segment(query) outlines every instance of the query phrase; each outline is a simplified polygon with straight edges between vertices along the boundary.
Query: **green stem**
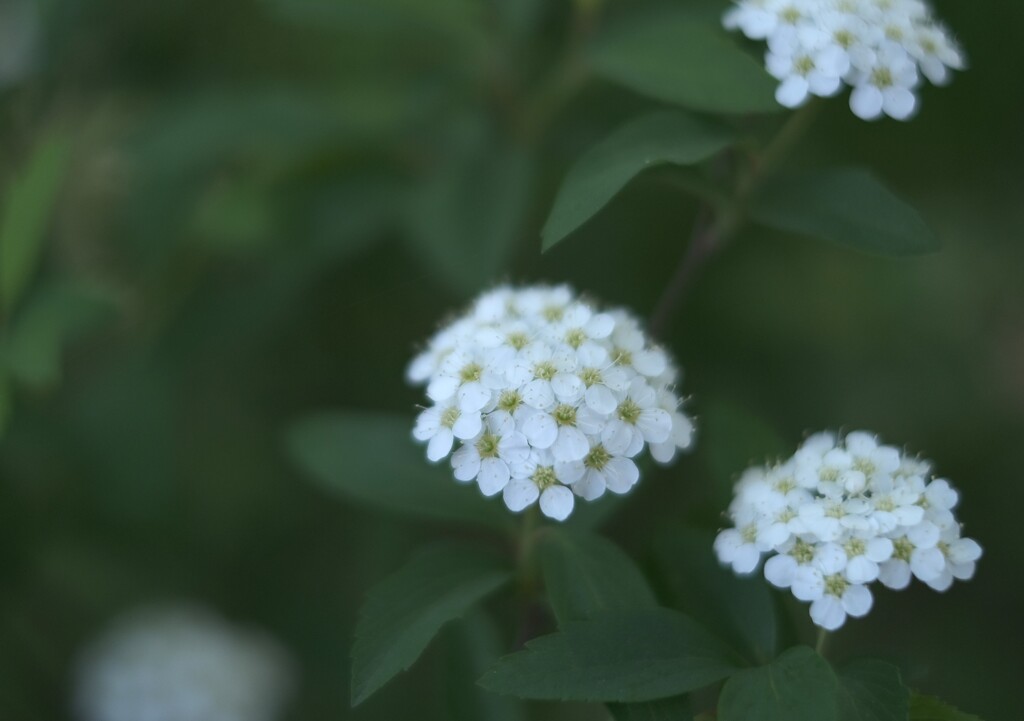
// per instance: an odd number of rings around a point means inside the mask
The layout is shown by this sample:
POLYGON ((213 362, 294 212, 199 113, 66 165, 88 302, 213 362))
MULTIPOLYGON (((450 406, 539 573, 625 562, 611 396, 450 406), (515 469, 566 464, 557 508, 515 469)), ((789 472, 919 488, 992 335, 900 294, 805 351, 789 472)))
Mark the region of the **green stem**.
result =
POLYGON ((824 628, 819 628, 818 630, 815 650, 818 654, 824 657, 828 640, 830 637, 829 632, 824 628))

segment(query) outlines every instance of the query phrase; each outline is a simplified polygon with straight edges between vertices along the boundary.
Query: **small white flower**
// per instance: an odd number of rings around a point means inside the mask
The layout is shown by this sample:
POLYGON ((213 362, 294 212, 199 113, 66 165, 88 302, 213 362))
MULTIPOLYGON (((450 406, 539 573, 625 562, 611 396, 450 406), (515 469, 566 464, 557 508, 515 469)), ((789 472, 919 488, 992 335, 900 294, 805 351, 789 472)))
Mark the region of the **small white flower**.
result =
POLYGON ((843 625, 847 617, 860 617, 870 610, 873 600, 868 585, 877 581, 892 589, 904 589, 914 577, 938 591, 947 589, 955 579, 971 579, 982 550, 975 540, 961 537, 961 529, 952 511, 960 497, 945 479, 925 480, 932 470, 927 462, 904 457, 897 449, 880 444, 874 435, 855 431, 841 439, 826 433, 810 436, 790 460, 772 466, 748 468, 736 484, 729 514, 735 527, 722 530, 714 543, 718 559, 738 573, 752 573, 765 553, 764 576, 773 586, 789 589, 797 599, 811 603, 810 614, 816 624, 831 631, 843 625))
POLYGON ((427 444, 427 458, 436 463, 455 451, 450 460, 456 481, 475 482, 485 496, 501 493, 510 509, 517 511, 539 501, 543 513, 560 520, 571 512, 575 497, 593 501, 605 492, 628 493, 640 475, 633 459, 649 447, 654 458, 664 464, 692 443, 693 426, 675 393, 680 374, 663 349, 651 346, 634 317, 619 309, 603 313, 576 297, 567 287, 498 288, 482 295, 463 316, 441 329, 412 362, 406 374, 410 381, 424 386, 433 405, 420 413, 413 431, 414 439, 427 444))
POLYGON ((914 0, 735 0, 735 6, 724 14, 723 23, 728 30, 740 30, 748 38, 767 41, 766 68, 779 82, 775 97, 782 106, 794 108, 803 104, 811 94, 826 97, 836 94, 844 83, 852 88, 850 107, 859 118, 870 120, 886 115, 902 121, 912 117, 917 108, 916 89, 920 73, 937 86, 950 82, 949 70, 965 68, 962 52, 946 30, 934 18, 928 4, 914 0))

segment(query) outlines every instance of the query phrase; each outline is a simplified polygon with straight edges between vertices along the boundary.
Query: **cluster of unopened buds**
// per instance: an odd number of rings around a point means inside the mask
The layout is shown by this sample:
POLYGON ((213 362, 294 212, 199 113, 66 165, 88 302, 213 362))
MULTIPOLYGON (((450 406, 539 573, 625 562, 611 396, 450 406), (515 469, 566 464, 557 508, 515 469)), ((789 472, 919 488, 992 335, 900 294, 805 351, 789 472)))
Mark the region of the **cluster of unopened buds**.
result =
POLYGON ((620 494, 628 492, 641 475, 634 460, 647 447, 655 461, 669 463, 678 450, 690 446, 693 427, 674 390, 680 374, 664 350, 651 344, 634 318, 622 310, 600 312, 565 286, 517 288, 502 287, 479 296, 467 313, 439 331, 407 370, 410 382, 424 385, 432 405, 420 413, 412 435, 427 444, 427 458, 437 463, 449 455, 456 480, 476 483, 486 497, 502 493, 508 509, 518 512, 538 501, 546 516, 563 521, 573 510, 575 496, 592 502, 607 491, 620 494))
POLYGON ((918 106, 915 91, 922 75, 938 86, 950 82, 950 69, 964 69, 963 53, 923 0, 740 0, 723 18, 726 28, 741 30, 749 38, 767 41, 766 68, 780 82, 775 96, 779 103, 790 108, 800 106, 812 95, 827 97, 837 94, 845 84, 851 87, 850 108, 860 118, 870 120, 885 115, 902 120, 911 117, 918 106))
POLYGON ((859 617, 868 613, 874 601, 868 585, 877 580, 891 589, 904 589, 914 576, 939 592, 947 589, 955 579, 971 579, 982 548, 973 539, 961 537, 961 528, 953 512, 959 496, 946 480, 932 478, 930 463, 903 455, 897 448, 881 445, 870 433, 854 432, 841 439, 827 432, 809 437, 793 457, 780 464, 748 469, 738 481, 729 515, 735 527, 721 531, 714 543, 719 560, 740 574, 753 573, 765 554, 764 577, 778 588, 790 589, 796 598, 811 603, 810 614, 815 624, 830 631, 841 627, 847 616, 859 617))

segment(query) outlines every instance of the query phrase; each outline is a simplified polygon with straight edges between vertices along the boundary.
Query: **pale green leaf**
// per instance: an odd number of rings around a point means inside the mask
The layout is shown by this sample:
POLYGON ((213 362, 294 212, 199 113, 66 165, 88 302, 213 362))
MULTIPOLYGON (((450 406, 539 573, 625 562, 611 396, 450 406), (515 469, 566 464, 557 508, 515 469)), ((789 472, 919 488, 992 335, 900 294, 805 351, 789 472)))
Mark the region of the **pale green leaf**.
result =
POLYGON ((43 138, 34 150, 25 167, 17 174, 7 190, 0 215, 0 312, 10 314, 16 302, 34 274, 43 250, 46 233, 60 186, 65 174, 70 152, 70 141, 65 135, 56 133, 43 138))
POLYGON ((668 609, 654 609, 607 612, 586 620, 566 624, 561 632, 529 641, 526 650, 505 657, 480 680, 481 685, 491 690, 530 699, 615 702, 633 703, 671 697, 706 686, 733 673, 735 666, 730 651, 719 641, 687 616, 668 609))
POLYGON ((982 721, 978 716, 962 712, 946 702, 934 697, 913 693, 910 700, 909 721, 982 721))
POLYGON ((733 134, 729 129, 716 123, 679 112, 665 111, 637 118, 620 128, 587 152, 573 165, 559 189, 554 205, 542 231, 544 251, 549 249, 590 219, 638 174, 649 168, 665 164, 691 165, 710 158, 732 142, 733 134))
POLYGON ((937 238, 914 209, 890 191, 867 170, 856 168, 842 168, 806 172, 773 178, 757 193, 749 208, 750 215, 757 222, 775 229, 839 243, 868 253, 897 256, 920 254, 936 250, 939 245, 937 238))
POLYGON ((614 543, 597 535, 560 529, 550 529, 539 538, 537 551, 540 557, 547 596, 560 625, 572 621, 584 619, 606 611, 657 607, 657 602, 643 575, 630 558, 614 543))
POLYGON ((880 661, 868 659, 859 659, 848 664, 839 672, 840 690, 840 721, 907 721, 909 709, 909 691, 902 682, 899 669, 893 665, 880 661))
POLYGON ((739 672, 727 681, 719 698, 718 717, 720 721, 839 721, 838 682, 829 664, 810 648, 800 646, 790 649, 767 665, 739 672))
POLYGON ((311 416, 294 423, 288 430, 286 441, 292 460, 314 481, 327 490, 357 502, 400 514, 438 520, 451 520, 493 526, 509 526, 515 519, 498 499, 485 499, 474 485, 459 484, 455 481, 448 466, 431 464, 426 460, 424 448, 413 441, 411 431, 414 421, 413 416, 368 412, 342 411, 311 416))
POLYGON ((398 673, 412 665, 444 624, 462 615, 489 594, 511 579, 511 574, 499 559, 474 547, 447 544, 428 549, 415 556, 409 563, 370 591, 357 624, 352 655, 352 706, 361 703, 398 673))

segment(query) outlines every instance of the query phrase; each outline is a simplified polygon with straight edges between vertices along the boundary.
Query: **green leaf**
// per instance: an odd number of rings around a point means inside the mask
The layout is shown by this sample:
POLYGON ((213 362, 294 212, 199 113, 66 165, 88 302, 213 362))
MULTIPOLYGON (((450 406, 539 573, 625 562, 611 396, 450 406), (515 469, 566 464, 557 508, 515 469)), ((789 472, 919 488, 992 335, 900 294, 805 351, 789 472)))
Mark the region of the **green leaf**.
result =
POLYGON ((42 284, 25 298, 21 308, 13 320, 6 345, 6 363, 11 375, 19 384, 39 389, 52 387, 60 381, 62 356, 66 344, 80 334, 96 326, 109 316, 112 305, 111 299, 99 288, 87 284, 65 281, 55 281, 42 284))
POLYGON ((70 142, 64 134, 53 134, 42 139, 25 166, 8 188, 0 218, 0 311, 9 314, 34 273, 42 253, 46 232, 61 183, 64 177, 70 153, 70 142))
POLYGON ((608 709, 615 721, 689 721, 692 717, 689 701, 686 696, 678 696, 649 702, 629 704, 608 703, 608 709))
POLYGON ((412 194, 408 220, 408 234, 414 248, 442 282, 466 293, 474 293, 499 279, 510 261, 516 245, 520 240, 530 199, 533 168, 533 159, 525 149, 502 144, 489 137, 488 131, 471 123, 464 131, 468 137, 459 139, 451 150, 444 150, 443 160, 433 173, 424 178, 417 192, 412 194))
POLYGON ((540 558, 547 595, 560 626, 607 611, 657 607, 657 602, 643 575, 630 558, 614 543, 594 534, 570 531, 566 529, 550 529, 541 534, 537 550, 540 558))
POLYGON ((531 699, 548 700, 616 702, 632 703, 671 697, 706 686, 733 673, 736 667, 727 648, 690 618, 671 609, 651 609, 602 613, 587 620, 567 623, 561 632, 536 639, 526 644, 526 650, 507 656, 481 678, 480 684, 493 691, 531 699))
POLYGON ((783 109, 774 99, 774 82, 759 60, 740 49, 733 39, 725 35, 718 22, 710 20, 694 8, 669 5, 610 28, 597 40, 592 53, 592 63, 598 73, 641 94, 693 109, 718 113, 748 113, 777 112, 783 109))
POLYGON ((654 550, 659 569, 676 606, 700 621, 707 623, 712 630, 751 660, 764 662, 774 657, 778 642, 778 628, 774 596, 761 577, 739 577, 718 564, 712 552, 714 534, 676 525, 659 534, 655 541, 654 550))
POLYGON ((447 652, 445 674, 447 689, 448 710, 447 717, 453 721, 526 721, 525 703, 517 699, 488 692, 475 683, 476 679, 500 658, 506 647, 499 629, 494 620, 482 609, 475 609, 451 625, 446 632, 447 652))
POLYGON ((13 389, 4 365, 4 358, 2 353, 0 353, 0 438, 2 438, 5 432, 13 412, 14 401, 13 396, 13 389))
POLYGON ((405 515, 440 520, 452 520, 498 527, 509 527, 514 519, 499 501, 485 499, 476 488, 455 482, 448 466, 431 464, 426 460, 424 450, 410 438, 414 418, 401 415, 351 411, 318 414, 296 422, 288 430, 286 441, 292 459, 313 480, 326 489, 360 503, 405 515))
POLYGON ((937 698, 913 693, 910 699, 909 721, 982 721, 978 716, 965 713, 937 698))
POLYGON ((571 168, 559 190, 552 209, 542 231, 544 250, 548 250, 592 217, 638 174, 647 169, 664 164, 691 165, 711 157, 733 141, 733 133, 724 126, 679 112, 665 111, 641 117, 626 124, 587 152, 571 168))
POLYGON ((839 713, 837 700, 838 682, 829 664, 810 648, 800 646, 785 652, 768 665, 739 672, 727 681, 719 697, 719 721, 838 721, 839 713))
POLYGON ((410 667, 445 623, 459 617, 490 593, 511 579, 511 574, 496 557, 472 547, 445 544, 428 549, 415 556, 408 564, 370 591, 357 624, 352 655, 352 706, 358 705, 399 672, 410 667))
POLYGON ((862 659, 850 663, 843 668, 839 674, 840 690, 840 721, 907 721, 909 709, 909 691, 903 684, 898 668, 885 662, 867 659, 862 659))
POLYGON ((763 186, 751 203, 749 213, 755 221, 772 228, 831 241, 874 254, 900 256, 931 252, 940 247, 937 238, 914 209, 891 192, 867 170, 858 168, 841 168, 806 172, 774 178, 763 186))

